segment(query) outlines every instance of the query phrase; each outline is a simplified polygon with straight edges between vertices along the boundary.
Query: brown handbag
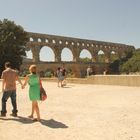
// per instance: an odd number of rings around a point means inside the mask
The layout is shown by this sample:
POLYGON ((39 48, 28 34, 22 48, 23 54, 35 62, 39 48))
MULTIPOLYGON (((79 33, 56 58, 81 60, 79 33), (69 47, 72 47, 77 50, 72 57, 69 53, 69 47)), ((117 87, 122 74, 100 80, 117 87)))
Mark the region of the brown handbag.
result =
POLYGON ((47 99, 47 95, 45 90, 42 85, 42 81, 40 79, 40 100, 43 101, 47 99))

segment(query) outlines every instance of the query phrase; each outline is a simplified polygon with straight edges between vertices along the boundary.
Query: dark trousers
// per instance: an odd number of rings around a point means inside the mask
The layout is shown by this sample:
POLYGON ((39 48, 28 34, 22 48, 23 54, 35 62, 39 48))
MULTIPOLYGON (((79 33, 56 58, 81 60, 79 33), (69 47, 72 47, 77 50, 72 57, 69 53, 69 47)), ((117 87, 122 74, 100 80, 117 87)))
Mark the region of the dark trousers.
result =
POLYGON ((6 103, 9 97, 11 98, 11 101, 13 108, 12 112, 15 113, 19 112, 17 110, 16 96, 16 90, 11 90, 9 91, 4 91, 2 98, 2 108, 1 113, 2 113, 6 114, 7 112, 6 107, 6 103))

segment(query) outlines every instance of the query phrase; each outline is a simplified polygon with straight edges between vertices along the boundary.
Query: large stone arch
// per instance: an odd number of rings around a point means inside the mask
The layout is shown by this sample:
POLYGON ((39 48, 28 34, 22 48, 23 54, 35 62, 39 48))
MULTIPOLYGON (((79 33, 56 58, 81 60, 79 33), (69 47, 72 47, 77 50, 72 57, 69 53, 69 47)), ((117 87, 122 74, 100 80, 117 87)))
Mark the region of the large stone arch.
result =
POLYGON ((62 49, 62 52, 61 52, 61 59, 62 61, 73 61, 73 59, 74 57, 73 57, 73 54, 71 50, 69 47, 65 47, 62 49), (71 60, 69 58, 71 57, 71 60), (64 59, 63 59, 64 58, 64 59), (69 60, 68 60, 69 59, 69 60))
POLYGON ((105 63, 105 53, 103 49, 101 47, 98 51, 98 62, 105 63))
MULTIPOLYGON (((80 50, 79 60, 80 59, 82 58, 80 57, 82 52, 84 51, 88 54, 86 55, 90 55, 92 60, 92 52, 87 48, 84 48, 80 50)), ((91 59, 88 57, 87 57, 87 58, 91 59)))
POLYGON ((52 61, 52 62, 55 61, 55 53, 54 53, 54 50, 50 47, 49 46, 41 46, 41 48, 40 48, 40 52, 39 52, 39 59, 40 61, 44 61, 45 62, 45 61, 48 62, 48 61, 52 61), (43 60, 44 58, 45 60, 43 60), (43 49, 43 52, 42 52, 43 49), (44 53, 42 54, 42 53, 44 53), (41 59, 41 58, 43 58, 41 59), (43 57, 44 56, 44 57, 43 57))

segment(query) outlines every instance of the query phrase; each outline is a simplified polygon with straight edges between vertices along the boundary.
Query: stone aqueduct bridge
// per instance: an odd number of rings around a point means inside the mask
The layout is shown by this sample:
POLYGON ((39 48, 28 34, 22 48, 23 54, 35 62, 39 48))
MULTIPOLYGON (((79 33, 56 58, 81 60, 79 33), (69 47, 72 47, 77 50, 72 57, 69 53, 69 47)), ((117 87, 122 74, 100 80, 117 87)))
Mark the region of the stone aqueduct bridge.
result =
POLYGON ((71 68, 78 78, 79 76, 80 78, 80 73, 84 72, 89 65, 94 68, 95 73, 101 73, 106 66, 107 68, 108 63, 110 63, 111 59, 111 53, 113 52, 119 57, 125 56, 124 55, 125 53, 133 50, 134 48, 134 46, 127 45, 123 44, 107 42, 92 40, 83 39, 68 37, 52 35, 36 33, 28 32, 29 40, 29 41, 26 46, 26 50, 28 51, 31 50, 32 54, 32 62, 28 63, 27 62, 22 65, 21 69, 27 68, 31 63, 34 63, 38 65, 40 71, 42 71, 48 69, 48 68, 54 70, 54 72, 57 68, 58 67, 62 65, 65 65, 66 68, 71 68), (42 47, 44 47, 45 46, 50 47, 54 53, 55 58, 55 62, 41 62, 40 59, 40 51, 42 47), (71 50, 73 57, 73 61, 71 62, 62 62, 61 60, 61 56, 62 50, 65 48, 67 48, 71 50), (80 54, 83 49, 85 49, 89 51, 92 57, 92 62, 88 63, 86 63, 80 62, 80 54), (99 61, 98 60, 99 51, 103 51, 105 57, 104 64, 101 65, 99 61))

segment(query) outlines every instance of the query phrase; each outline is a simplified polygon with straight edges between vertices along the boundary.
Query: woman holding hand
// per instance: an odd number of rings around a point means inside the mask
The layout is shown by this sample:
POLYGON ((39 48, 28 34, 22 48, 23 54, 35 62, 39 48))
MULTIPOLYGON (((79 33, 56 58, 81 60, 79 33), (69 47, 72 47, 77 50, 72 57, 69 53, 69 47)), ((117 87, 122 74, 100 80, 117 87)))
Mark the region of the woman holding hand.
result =
POLYGON ((31 65, 29 68, 30 74, 25 77, 25 81, 23 85, 24 88, 27 84, 28 82, 29 86, 29 98, 32 102, 32 109, 31 114, 27 117, 31 118, 34 118, 34 114, 36 111, 37 118, 33 119, 33 121, 40 121, 40 113, 39 109, 38 102, 40 99, 40 79, 38 75, 37 74, 37 69, 36 65, 31 65))

